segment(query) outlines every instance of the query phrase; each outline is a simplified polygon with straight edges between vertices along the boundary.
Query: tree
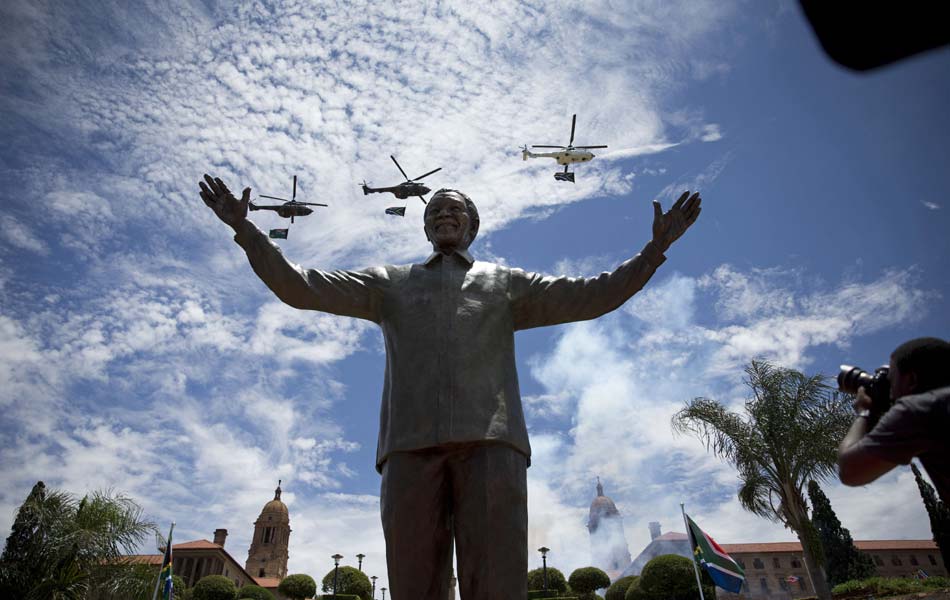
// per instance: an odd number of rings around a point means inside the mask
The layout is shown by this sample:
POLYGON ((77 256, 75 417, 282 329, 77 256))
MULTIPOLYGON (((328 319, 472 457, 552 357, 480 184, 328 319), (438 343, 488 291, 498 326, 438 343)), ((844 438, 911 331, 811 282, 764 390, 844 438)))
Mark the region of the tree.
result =
POLYGON ((572 591, 577 594, 579 599, 595 599, 595 590, 610 587, 610 580, 608 575, 601 569, 594 567, 582 567, 573 571, 569 578, 568 583, 572 591))
POLYGON ((262 587, 255 585, 245 585, 238 590, 237 595, 237 599, 266 600, 275 600, 275 598, 270 591, 262 587))
POLYGON ((313 597, 316 593, 316 583, 313 578, 305 574, 292 574, 284 578, 280 583, 278 587, 278 592, 291 600, 305 600, 313 597))
POLYGON ((209 575, 200 579, 194 586, 192 596, 194 600, 234 600, 237 594, 237 589, 233 581, 222 575, 209 575))
POLYGON ((924 480, 918 467, 912 462, 911 466, 921 495, 929 517, 934 540, 938 547, 945 565, 950 565, 950 508, 943 501, 939 499, 934 489, 928 482, 924 480))
POLYGON ((808 483, 808 493, 812 506, 812 521, 821 543, 824 563, 829 585, 834 586, 845 581, 866 579, 875 575, 876 571, 872 558, 856 548, 848 529, 842 527, 829 501, 815 480, 808 483))
POLYGON ((363 600, 371 600, 372 585, 368 577, 362 572, 351 566, 340 566, 337 573, 335 568, 330 570, 324 577, 322 581, 322 592, 327 593, 357 595, 363 600), (337 589, 333 590, 334 578, 335 574, 337 578, 337 589))
MULTIPOLYGON (((625 597, 626 600, 693 600, 698 597, 695 569, 691 560, 678 555, 667 554, 654 557, 645 565, 638 580, 631 584, 625 597)), ((712 600, 716 597, 715 588, 708 576, 703 573, 703 596, 712 600)))
POLYGON ((0 590, 2 597, 35 599, 56 598, 88 598, 137 597, 141 594, 146 566, 133 563, 125 558, 156 531, 154 524, 143 519, 141 508, 130 498, 111 492, 95 492, 79 500, 67 492, 47 489, 43 482, 38 482, 18 511, 4 551, 0 559, 0 590))
MULTIPOLYGON (((561 594, 567 591, 567 580, 561 571, 553 567, 547 566, 547 589, 556 591, 561 594)), ((537 568, 528 572, 527 576, 528 580, 528 590, 540 590, 544 589, 544 576, 542 568, 537 568)))
POLYGON ((673 416, 672 425, 676 432, 694 434, 716 455, 736 467, 740 478, 738 496, 741 506, 755 514, 779 522, 796 533, 802 545, 805 564, 820 600, 831 600, 830 590, 822 567, 820 545, 817 534, 810 520, 803 492, 808 480, 821 481, 835 473, 838 441, 844 437, 853 418, 846 398, 830 391, 820 375, 808 376, 795 370, 776 367, 765 361, 753 360, 745 370, 752 397, 746 400, 743 415, 728 411, 724 405, 715 400, 696 398, 673 416))
POLYGON ((640 578, 637 576, 628 576, 620 578, 611 584, 604 595, 605 600, 624 600, 627 591, 633 582, 640 578))

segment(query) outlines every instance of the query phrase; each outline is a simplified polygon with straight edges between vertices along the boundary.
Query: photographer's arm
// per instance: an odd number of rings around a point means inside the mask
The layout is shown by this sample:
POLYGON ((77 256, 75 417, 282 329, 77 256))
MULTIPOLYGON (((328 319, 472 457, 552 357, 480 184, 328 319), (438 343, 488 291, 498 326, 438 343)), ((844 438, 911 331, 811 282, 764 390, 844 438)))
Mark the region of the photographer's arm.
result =
POLYGON ((385 269, 375 269, 364 271, 322 271, 314 269, 304 269, 286 259, 279 248, 250 221, 246 217, 251 189, 245 189, 241 200, 236 199, 221 180, 205 175, 205 181, 200 183, 201 197, 220 219, 235 229, 234 239, 245 251, 252 268, 262 281, 285 303, 296 308, 315 310, 380 322, 380 300, 379 287, 385 278, 385 269))
MULTIPOLYGON (((899 462, 892 462, 881 457, 879 446, 869 444, 867 436, 870 431, 868 416, 857 416, 839 447, 838 463, 839 467, 839 477, 842 483, 849 486, 861 486, 872 482, 898 466, 899 462)), ((872 407, 872 401, 862 386, 858 391, 854 407, 857 412, 863 415, 872 407)), ((883 419, 875 429, 876 433, 879 427, 886 432, 888 428, 888 422, 883 419)))

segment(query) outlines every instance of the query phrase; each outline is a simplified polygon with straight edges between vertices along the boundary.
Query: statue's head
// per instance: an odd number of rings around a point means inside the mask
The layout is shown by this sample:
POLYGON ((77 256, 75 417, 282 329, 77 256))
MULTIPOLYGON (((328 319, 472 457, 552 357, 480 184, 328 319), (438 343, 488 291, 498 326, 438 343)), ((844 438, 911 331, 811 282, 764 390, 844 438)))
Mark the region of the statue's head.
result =
POLYGON ((458 190, 446 189, 439 189, 431 198, 426 207, 424 214, 424 226, 427 238, 433 245, 434 250, 445 252, 467 249, 476 236, 479 228, 480 221, 476 206, 468 196, 458 190))

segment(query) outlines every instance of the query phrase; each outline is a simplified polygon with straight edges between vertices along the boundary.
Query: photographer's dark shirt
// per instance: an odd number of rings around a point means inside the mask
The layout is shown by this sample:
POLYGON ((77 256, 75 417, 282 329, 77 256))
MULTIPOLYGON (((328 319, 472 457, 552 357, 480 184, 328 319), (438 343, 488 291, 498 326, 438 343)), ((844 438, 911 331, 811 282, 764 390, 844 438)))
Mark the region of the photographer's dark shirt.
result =
POLYGON ((900 464, 908 464, 913 457, 918 457, 928 473, 943 501, 950 502, 950 387, 944 387, 925 393, 901 397, 888 412, 883 415, 877 424, 859 443, 868 452, 884 460, 900 464))

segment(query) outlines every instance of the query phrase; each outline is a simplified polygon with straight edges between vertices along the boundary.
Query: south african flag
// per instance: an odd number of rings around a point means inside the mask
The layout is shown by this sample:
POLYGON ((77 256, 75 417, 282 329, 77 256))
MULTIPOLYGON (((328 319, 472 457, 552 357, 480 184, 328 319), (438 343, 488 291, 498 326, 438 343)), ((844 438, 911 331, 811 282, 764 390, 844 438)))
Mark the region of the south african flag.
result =
POLYGON ((173 569, 172 536, 174 525, 171 527, 166 544, 165 551, 161 565, 161 569, 159 577, 158 587, 161 591, 161 600, 173 600, 174 596, 173 581, 172 577, 173 569))
POLYGON ((739 593, 745 579, 743 570, 721 547, 713 538, 701 530, 697 524, 687 515, 690 542, 696 561, 703 566, 715 584, 719 587, 733 593, 739 593))

